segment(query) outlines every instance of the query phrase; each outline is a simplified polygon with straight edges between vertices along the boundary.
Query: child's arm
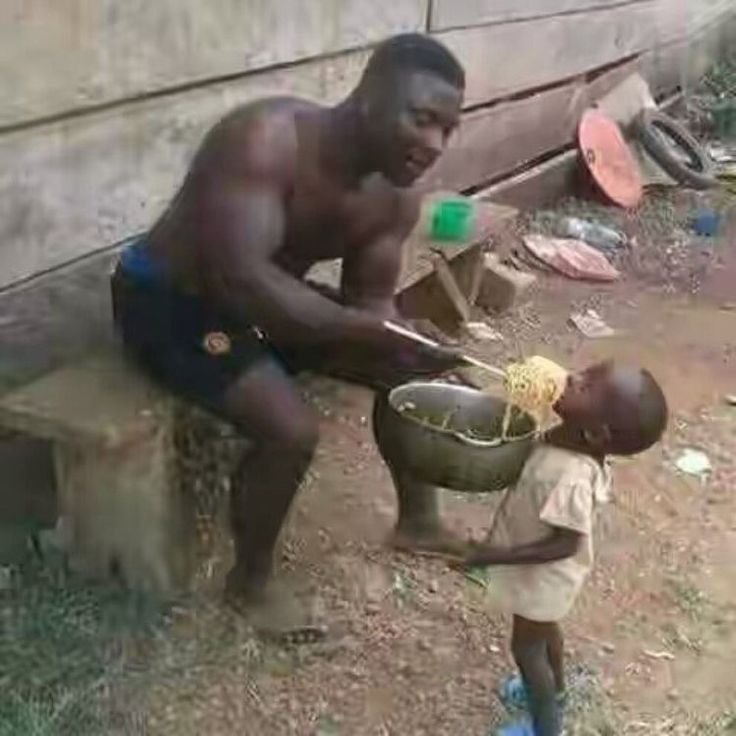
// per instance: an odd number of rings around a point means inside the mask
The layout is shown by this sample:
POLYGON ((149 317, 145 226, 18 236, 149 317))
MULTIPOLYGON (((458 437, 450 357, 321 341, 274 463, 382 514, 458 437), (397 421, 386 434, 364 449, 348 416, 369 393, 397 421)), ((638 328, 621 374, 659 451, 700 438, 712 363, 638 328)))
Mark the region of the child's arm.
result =
POLYGON ((551 532, 546 538, 532 543, 506 549, 492 546, 479 546, 467 557, 463 560, 462 567, 479 567, 491 565, 517 565, 542 564, 568 558, 574 556, 577 552, 582 534, 571 529, 560 527, 551 527, 551 532))

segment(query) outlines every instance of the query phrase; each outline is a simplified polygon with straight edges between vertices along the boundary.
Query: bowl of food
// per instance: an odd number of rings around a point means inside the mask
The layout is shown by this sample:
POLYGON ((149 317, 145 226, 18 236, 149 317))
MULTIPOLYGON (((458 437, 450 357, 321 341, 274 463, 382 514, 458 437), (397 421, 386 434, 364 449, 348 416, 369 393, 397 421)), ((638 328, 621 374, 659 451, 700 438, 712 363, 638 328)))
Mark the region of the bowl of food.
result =
POLYGON ((537 426, 530 414, 517 410, 510 414, 509 425, 504 435, 503 429, 508 403, 502 399, 469 387, 439 382, 414 382, 397 387, 389 395, 389 407, 382 419, 381 434, 384 451, 418 480, 453 490, 469 492, 486 492, 502 490, 516 481, 531 451, 537 426))

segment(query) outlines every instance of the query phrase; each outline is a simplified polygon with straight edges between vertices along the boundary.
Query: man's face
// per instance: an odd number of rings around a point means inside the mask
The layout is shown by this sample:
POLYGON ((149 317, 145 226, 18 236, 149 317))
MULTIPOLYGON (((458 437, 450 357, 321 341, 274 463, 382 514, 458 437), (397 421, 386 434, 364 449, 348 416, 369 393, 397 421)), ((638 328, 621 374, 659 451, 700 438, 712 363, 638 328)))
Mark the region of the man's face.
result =
POLYGON ((378 169, 396 186, 409 187, 432 166, 444 149, 451 133, 457 126, 461 111, 463 92, 431 72, 412 71, 397 75, 392 87, 376 93, 367 124, 374 142, 374 149, 380 157, 378 169))

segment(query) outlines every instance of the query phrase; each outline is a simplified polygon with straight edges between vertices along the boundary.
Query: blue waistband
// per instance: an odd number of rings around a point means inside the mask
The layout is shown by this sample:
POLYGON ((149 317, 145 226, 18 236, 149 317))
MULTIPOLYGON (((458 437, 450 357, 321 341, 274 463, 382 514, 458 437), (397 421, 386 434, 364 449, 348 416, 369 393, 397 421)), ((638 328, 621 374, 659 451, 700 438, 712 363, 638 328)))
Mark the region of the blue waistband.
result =
POLYGON ((119 259, 120 268, 126 276, 140 283, 153 284, 164 284, 168 281, 166 272, 163 266, 153 255, 144 238, 140 238, 124 248, 119 259))

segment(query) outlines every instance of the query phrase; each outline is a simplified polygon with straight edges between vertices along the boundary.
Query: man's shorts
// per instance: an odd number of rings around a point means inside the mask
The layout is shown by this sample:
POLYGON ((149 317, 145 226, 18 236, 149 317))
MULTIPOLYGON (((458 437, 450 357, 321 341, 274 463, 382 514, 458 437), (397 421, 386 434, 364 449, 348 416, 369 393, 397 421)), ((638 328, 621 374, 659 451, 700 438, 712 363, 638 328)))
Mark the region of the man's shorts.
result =
POLYGON ((116 326, 129 353, 158 381, 174 392, 217 413, 222 411, 224 394, 234 381, 258 361, 271 358, 283 363, 282 358, 257 327, 240 320, 236 321, 198 296, 185 293, 172 285, 162 264, 156 260, 144 240, 138 240, 124 250, 112 277, 113 310, 116 326))

